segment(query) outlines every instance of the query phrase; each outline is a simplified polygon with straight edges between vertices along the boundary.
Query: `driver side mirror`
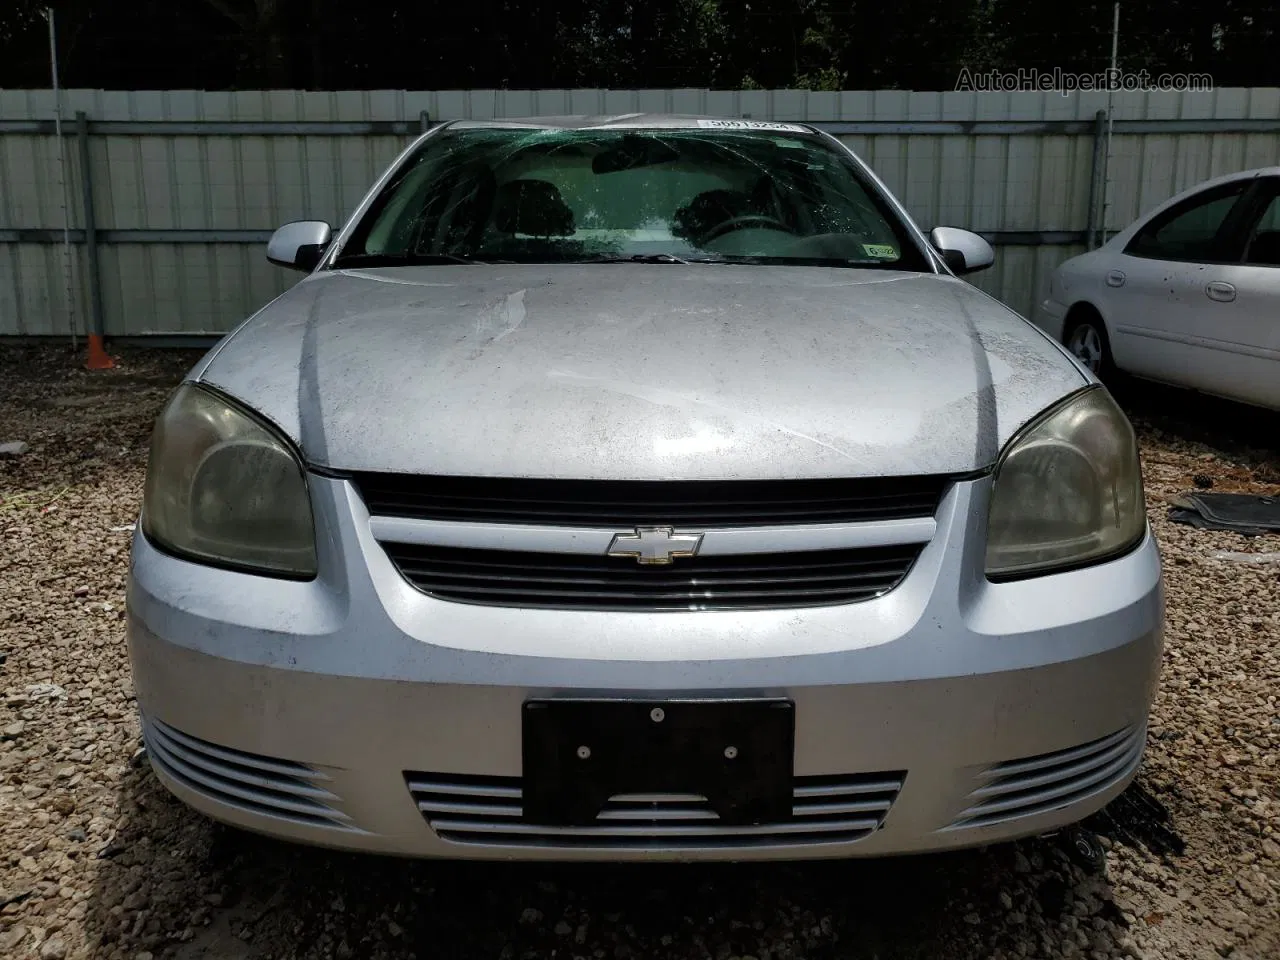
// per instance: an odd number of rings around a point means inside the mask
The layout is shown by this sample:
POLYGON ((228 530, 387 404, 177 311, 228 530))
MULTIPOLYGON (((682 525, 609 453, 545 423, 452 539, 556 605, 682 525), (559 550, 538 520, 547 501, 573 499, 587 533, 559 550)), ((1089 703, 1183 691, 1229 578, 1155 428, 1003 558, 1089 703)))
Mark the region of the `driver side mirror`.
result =
POLYGON ((936 227, 930 233, 930 242, 941 255, 946 263, 956 274, 961 275, 983 270, 993 265, 995 256, 993 248, 985 239, 973 232, 953 227, 936 227))
POLYGON ((312 271, 319 263, 332 238, 332 229, 326 221, 295 221, 282 226, 274 232, 267 245, 267 258, 270 262, 287 268, 308 272, 312 271))

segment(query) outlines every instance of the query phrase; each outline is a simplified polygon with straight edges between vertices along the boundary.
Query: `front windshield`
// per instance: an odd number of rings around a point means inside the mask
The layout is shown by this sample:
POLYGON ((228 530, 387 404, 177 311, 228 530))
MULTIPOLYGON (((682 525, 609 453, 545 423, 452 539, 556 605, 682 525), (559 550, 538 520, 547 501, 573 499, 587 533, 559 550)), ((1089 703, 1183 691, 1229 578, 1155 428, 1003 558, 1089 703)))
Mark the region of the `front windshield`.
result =
POLYGON ((380 193, 335 259, 334 266, 369 266, 460 261, 562 263, 639 259, 644 260, 854 266, 918 271, 930 269, 903 225, 845 155, 822 138, 802 132, 695 129, 632 130, 486 129, 447 130, 425 141, 380 193))

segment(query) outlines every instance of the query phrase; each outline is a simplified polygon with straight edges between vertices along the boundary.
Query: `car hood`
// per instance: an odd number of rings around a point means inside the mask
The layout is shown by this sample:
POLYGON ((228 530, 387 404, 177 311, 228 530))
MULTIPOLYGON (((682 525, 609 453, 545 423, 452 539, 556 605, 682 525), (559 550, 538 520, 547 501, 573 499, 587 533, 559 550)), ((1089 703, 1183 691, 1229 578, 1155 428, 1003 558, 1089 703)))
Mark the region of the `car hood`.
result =
POLYGON ((736 479, 965 473, 992 465, 1003 443, 1027 420, 1085 381, 1058 347, 1017 316, 964 281, 945 276, 838 268, 656 264, 470 265, 320 272, 297 284, 226 339, 196 371, 196 378, 235 396, 274 422, 299 445, 308 463, 333 469, 480 476, 659 479, 736 479))

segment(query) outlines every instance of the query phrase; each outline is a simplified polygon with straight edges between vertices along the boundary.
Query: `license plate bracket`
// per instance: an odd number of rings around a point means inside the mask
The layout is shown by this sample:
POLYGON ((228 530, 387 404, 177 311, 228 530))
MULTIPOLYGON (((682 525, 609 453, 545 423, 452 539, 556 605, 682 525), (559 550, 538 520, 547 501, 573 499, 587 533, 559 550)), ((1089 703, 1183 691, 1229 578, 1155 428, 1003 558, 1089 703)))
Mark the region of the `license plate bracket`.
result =
POLYGON ((528 822, 551 826, 591 826, 609 798, 621 794, 677 793, 702 795, 726 826, 782 822, 791 819, 793 796, 794 704, 784 699, 704 700, 553 700, 528 700, 523 709, 523 817, 528 822))

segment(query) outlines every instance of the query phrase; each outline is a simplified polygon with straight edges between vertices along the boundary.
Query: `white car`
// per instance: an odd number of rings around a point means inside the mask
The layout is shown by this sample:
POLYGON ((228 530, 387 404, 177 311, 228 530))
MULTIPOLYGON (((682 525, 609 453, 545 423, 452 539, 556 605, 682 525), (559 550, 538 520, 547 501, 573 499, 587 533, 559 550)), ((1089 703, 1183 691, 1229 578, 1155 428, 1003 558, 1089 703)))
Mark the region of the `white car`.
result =
POLYGON ((1280 166, 1218 177, 1177 195, 1097 249, 1063 263, 1053 275, 1047 297, 1035 311, 1034 322, 1066 346, 1087 369, 1104 378, 1111 369, 1269 408, 1280 409, 1280 166))

